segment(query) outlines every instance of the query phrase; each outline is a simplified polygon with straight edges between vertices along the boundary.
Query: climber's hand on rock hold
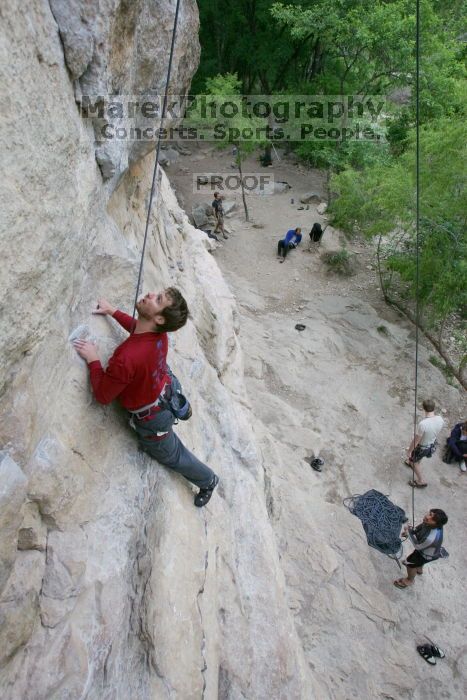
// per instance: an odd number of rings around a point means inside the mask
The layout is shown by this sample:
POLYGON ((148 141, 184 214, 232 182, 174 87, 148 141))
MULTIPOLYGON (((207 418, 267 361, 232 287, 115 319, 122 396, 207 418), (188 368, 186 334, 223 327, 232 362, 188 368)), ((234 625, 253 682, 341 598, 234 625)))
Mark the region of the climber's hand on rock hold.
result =
POLYGON ((97 352, 96 347, 92 342, 80 339, 78 339, 73 341, 73 345, 80 357, 86 360, 88 363, 99 359, 97 352))
POLYGON ((117 308, 113 306, 105 299, 102 298, 98 300, 96 309, 92 312, 93 314, 106 315, 113 315, 117 308))

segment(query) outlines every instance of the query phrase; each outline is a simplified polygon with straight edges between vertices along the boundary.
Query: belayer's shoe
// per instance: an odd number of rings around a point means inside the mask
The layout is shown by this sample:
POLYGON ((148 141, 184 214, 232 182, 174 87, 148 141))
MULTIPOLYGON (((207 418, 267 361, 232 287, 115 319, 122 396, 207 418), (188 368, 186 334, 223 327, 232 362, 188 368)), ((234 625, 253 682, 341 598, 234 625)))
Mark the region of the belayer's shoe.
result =
POLYGON ((200 489, 194 500, 194 505, 197 507, 204 507, 209 501, 211 497, 214 490, 219 482, 219 477, 215 474, 209 487, 200 489))

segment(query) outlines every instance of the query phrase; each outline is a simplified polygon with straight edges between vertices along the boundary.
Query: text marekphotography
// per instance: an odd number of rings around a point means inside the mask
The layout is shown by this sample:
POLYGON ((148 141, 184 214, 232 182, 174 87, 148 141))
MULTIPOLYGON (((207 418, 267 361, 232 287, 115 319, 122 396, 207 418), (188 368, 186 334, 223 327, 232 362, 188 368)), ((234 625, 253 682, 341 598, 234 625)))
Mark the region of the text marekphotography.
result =
POLYGON ((385 130, 384 126, 386 97, 381 95, 359 96, 316 95, 272 96, 257 95, 251 96, 168 96, 165 105, 163 95, 137 96, 88 96, 81 97, 80 111, 83 118, 92 119, 98 140, 106 141, 114 140, 153 141, 159 138, 164 141, 251 142, 263 143, 267 141, 385 141, 385 130))

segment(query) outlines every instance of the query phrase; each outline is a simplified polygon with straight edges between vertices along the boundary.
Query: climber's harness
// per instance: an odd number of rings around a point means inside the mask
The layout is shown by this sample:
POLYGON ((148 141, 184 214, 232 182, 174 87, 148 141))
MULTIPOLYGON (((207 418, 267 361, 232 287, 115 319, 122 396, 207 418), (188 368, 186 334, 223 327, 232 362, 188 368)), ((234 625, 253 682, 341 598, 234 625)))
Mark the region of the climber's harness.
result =
POLYGON ((162 405, 166 400, 166 393, 171 384, 166 383, 163 387, 161 392, 158 397, 155 401, 136 410, 129 410, 129 412, 132 416, 132 421, 134 417, 139 420, 148 420, 152 415, 160 410, 162 405))
MULTIPOLYGON (((135 419, 142 422, 149 421, 153 418, 154 414, 162 410, 167 410, 171 412, 175 419, 175 424, 180 420, 184 421, 189 419, 193 413, 189 402, 184 395, 179 381, 168 367, 170 379, 163 387, 161 392, 155 401, 136 410, 130 410, 131 417, 130 422, 131 427, 135 428, 134 423, 135 419)), ((162 437, 168 434, 168 431, 155 433, 156 437, 162 437)))

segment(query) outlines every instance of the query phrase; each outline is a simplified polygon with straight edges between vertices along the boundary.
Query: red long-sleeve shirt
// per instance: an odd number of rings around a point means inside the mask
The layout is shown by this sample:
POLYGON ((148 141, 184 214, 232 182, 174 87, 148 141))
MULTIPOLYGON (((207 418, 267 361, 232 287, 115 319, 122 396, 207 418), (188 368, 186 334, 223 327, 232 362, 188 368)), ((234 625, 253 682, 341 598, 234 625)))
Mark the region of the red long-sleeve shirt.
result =
MULTIPOLYGON (((170 383, 166 359, 168 350, 168 338, 167 333, 146 332, 137 334, 132 333, 122 344, 118 346, 111 358, 105 371, 98 360, 89 363, 91 385, 95 398, 99 403, 106 404, 117 398, 122 406, 130 410, 135 410, 151 403, 157 399, 166 383, 170 383)), ((127 314, 117 310, 112 317, 126 330, 131 333, 136 324, 135 320, 127 314)))

